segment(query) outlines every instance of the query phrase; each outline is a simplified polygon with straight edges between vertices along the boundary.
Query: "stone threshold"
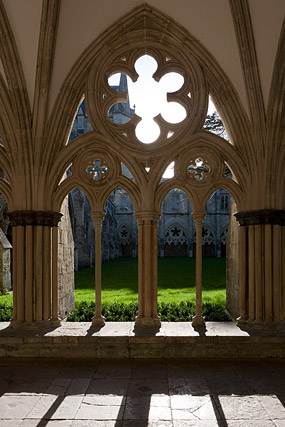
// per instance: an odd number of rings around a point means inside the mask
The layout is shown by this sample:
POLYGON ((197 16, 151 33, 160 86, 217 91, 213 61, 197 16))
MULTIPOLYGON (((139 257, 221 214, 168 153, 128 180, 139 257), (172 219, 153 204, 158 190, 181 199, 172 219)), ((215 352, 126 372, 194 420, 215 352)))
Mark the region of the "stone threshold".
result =
POLYGON ((10 327, 8 322, 0 322, 0 358, 37 358, 82 359, 105 358, 182 358, 201 359, 214 358, 218 359, 233 358, 285 358, 285 331, 267 332, 256 331, 251 332, 240 329, 234 322, 207 322, 206 328, 194 329, 189 322, 162 323, 160 330, 135 330, 133 322, 107 322, 103 328, 94 328, 91 323, 62 322, 61 326, 50 330, 30 331, 15 330, 10 327))

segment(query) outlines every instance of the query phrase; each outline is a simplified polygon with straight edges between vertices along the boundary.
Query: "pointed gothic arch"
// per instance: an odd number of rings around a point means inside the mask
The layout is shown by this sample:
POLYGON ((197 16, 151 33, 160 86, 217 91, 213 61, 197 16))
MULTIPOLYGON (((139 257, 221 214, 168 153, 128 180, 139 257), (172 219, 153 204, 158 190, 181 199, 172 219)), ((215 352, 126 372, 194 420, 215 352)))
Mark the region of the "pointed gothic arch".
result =
MULTIPOLYGON (((158 216, 156 205, 156 192, 165 164, 175 157, 178 164, 176 180, 179 187, 185 187, 187 193, 192 195, 196 212, 199 212, 207 184, 202 183, 202 191, 194 192, 196 181, 192 182, 186 169, 192 161, 204 151, 211 164, 210 189, 215 184, 219 175, 214 169, 221 170, 223 151, 217 152, 213 135, 203 137, 213 148, 209 156, 209 147, 202 142, 198 134, 205 120, 208 98, 207 85, 207 73, 199 53, 203 53, 203 60, 214 61, 200 44, 198 50, 186 31, 172 20, 166 32, 164 23, 168 22, 168 17, 147 5, 143 5, 133 11, 89 47, 75 65, 64 85, 48 123, 47 133, 49 142, 45 147, 43 159, 44 169, 41 175, 47 178, 45 183, 51 202, 51 208, 57 211, 64 196, 72 187, 81 186, 89 196, 97 219, 97 236, 102 222, 102 213, 104 201, 114 185, 125 185, 134 199, 140 229, 139 236, 140 244, 149 248, 156 253, 156 236, 155 229, 158 216), (185 83, 182 91, 171 98, 182 103, 187 110, 187 120, 177 126, 170 126, 159 117, 155 118, 163 129, 157 142, 147 147, 137 142, 134 133, 134 127, 139 120, 135 116, 126 126, 127 140, 120 129, 108 121, 106 111, 115 99, 106 85, 106 77, 117 68, 126 72, 135 79, 133 65, 137 57, 146 50, 158 60, 159 68, 155 76, 158 80, 164 73, 178 68, 184 77, 185 83), (72 118, 76 107, 80 101, 80 93, 85 93, 87 110, 93 129, 90 133, 79 138, 76 143, 65 145, 72 118), (136 184, 121 176, 119 165, 121 161, 133 166, 136 184), (68 164, 72 164, 73 175, 60 183, 61 177, 68 164), (113 50, 111 56, 102 42, 106 37, 113 50), (132 34, 132 41, 128 45, 124 43, 126 31, 132 34), (169 140, 165 140, 169 128, 175 132, 169 140), (128 158, 118 156, 121 150, 125 152, 128 147, 128 158), (145 40, 140 39, 142 28, 146 35, 145 40), (185 50, 185 35, 190 49, 185 50), (48 171, 48 164, 53 164, 52 170, 48 171), (163 34, 162 43, 156 43, 163 34), (122 54, 126 60, 121 61, 122 54), (191 97, 187 96, 191 89, 191 97), (102 174, 105 167, 106 174, 102 174)), ((140 318, 144 323, 144 317, 152 325, 158 323, 156 305, 156 263, 146 266, 142 258, 146 256, 145 248, 140 252, 141 268, 147 267, 148 272, 140 275, 145 282, 140 288, 142 292, 140 318), (143 301, 150 293, 144 288, 150 285, 148 276, 152 277, 152 301, 149 307, 143 301)), ((235 162, 238 156, 236 148, 228 146, 224 151, 228 153, 226 160, 235 162)), ((223 74, 216 63, 213 71, 220 70, 219 79, 223 74)), ((229 85, 227 96, 228 101, 232 89, 229 85)), ((95 316, 101 323, 99 311, 95 316)), ((235 184, 238 192, 239 184, 235 184)))
POLYGON ((283 184, 278 190, 278 182, 284 183, 284 172, 280 164, 283 140, 282 123, 284 116, 284 24, 277 53, 268 106, 268 121, 264 117, 252 28, 247 2, 230 1, 249 101, 249 118, 229 77, 203 44, 170 17, 147 4, 139 6, 120 19, 91 43, 74 64, 62 86, 52 109, 48 111, 49 94, 56 37, 59 2, 43 2, 42 19, 36 77, 33 120, 20 58, 3 2, 0 2, 1 46, 1 58, 7 82, 0 82, 3 93, 0 109, 6 108, 6 113, 1 115, 1 132, 5 133, 5 143, 0 148, 0 153, 7 163, 8 183, 0 182, 0 187, 9 202, 17 246, 18 259, 26 260, 17 269, 18 293, 15 297, 15 327, 58 325, 57 310, 56 256, 57 226, 60 216, 59 209, 64 196, 73 186, 82 185, 98 208, 93 214, 99 231, 102 221, 102 205, 107 193, 115 185, 125 185, 136 202, 136 215, 139 225, 140 265, 139 269, 140 309, 138 325, 159 326, 156 303, 157 271, 156 258, 157 248, 156 235, 161 201, 166 190, 172 186, 185 189, 193 202, 193 216, 198 227, 201 241, 203 211, 208 195, 219 187, 227 188, 233 195, 238 205, 241 242, 241 324, 257 327, 279 327, 284 316, 284 289, 282 289, 283 307, 281 311, 280 299, 283 276, 281 257, 277 248, 281 248, 281 234, 284 240, 283 184), (183 75, 185 83, 180 92, 170 94, 168 98, 185 106, 187 117, 179 126, 173 126, 159 116, 155 119, 161 128, 161 136, 156 142, 148 146, 138 143, 133 132, 139 119, 135 117, 124 127, 112 126, 105 113, 117 98, 106 85, 108 76, 118 69, 130 74, 135 80, 134 61, 141 52, 148 52, 156 58, 159 68, 154 77, 159 80, 168 70, 179 70, 183 75), (209 93, 213 96, 233 145, 226 144, 202 131, 209 93), (94 126, 93 131, 77 140, 76 144, 65 145, 76 109, 84 92, 87 100, 87 108, 94 126), (170 183, 160 183, 163 170, 170 161, 175 161, 175 174, 170 183), (123 160, 132 170, 135 183, 120 175, 120 165, 123 160), (227 181, 223 174, 224 163, 229 164, 237 177, 236 181, 227 181), (46 269, 42 277, 37 263, 32 268, 33 258, 29 255, 37 252, 46 269), (69 164, 73 165, 75 172, 73 176, 60 183, 63 174, 69 164), (39 291, 39 304, 35 310, 32 296, 39 291), (264 268, 261 262, 264 252, 266 260, 264 268), (45 240, 39 244, 42 232, 45 240), (167 139, 168 130, 174 133, 167 139), (272 258, 278 260, 272 265, 272 258), (42 301, 43 289, 46 294, 42 301))
MULTIPOLYGON (((249 134, 249 123, 237 94, 226 75, 219 65, 200 42, 181 26, 163 13, 156 9, 146 4, 144 4, 134 9, 115 24, 90 45, 80 57, 64 82, 60 97, 50 119, 50 130, 59 128, 56 123, 63 123, 58 110, 65 106, 70 105, 72 110, 75 110, 74 103, 74 94, 78 93, 78 89, 83 87, 87 72, 90 68, 92 64, 102 53, 102 46, 106 45, 109 53, 112 45, 114 49, 121 48, 127 37, 129 46, 131 42, 134 46, 143 45, 152 45, 154 39, 163 41, 160 45, 166 45, 170 42, 178 50, 183 46, 183 52, 187 52, 202 64, 212 93, 217 103, 220 112, 224 112, 223 117, 226 127, 232 130, 234 144, 244 144, 248 140, 249 134), (147 34, 146 38, 142 42, 141 35, 142 31, 147 34), (132 35, 131 39, 129 36, 130 32, 132 35), (244 128, 246 123, 248 129, 244 128), (108 43, 103 43, 108 40, 108 43)), ((70 127, 65 120, 65 126, 70 127)))
POLYGON ((104 230, 104 226, 107 218, 108 208, 108 201, 112 212, 112 222, 116 223, 112 229, 110 239, 112 245, 117 245, 117 252, 115 257, 137 257, 137 223, 135 217, 136 205, 131 195, 125 186, 118 185, 110 191, 105 199, 104 208, 106 215, 103 222, 103 232, 104 230), (121 200, 121 205, 117 204, 119 200, 121 200))
POLYGON ((164 257, 170 256, 174 256, 185 257, 188 255, 188 244, 187 246, 188 240, 187 231, 177 221, 173 221, 172 225, 168 227, 164 234, 164 257))

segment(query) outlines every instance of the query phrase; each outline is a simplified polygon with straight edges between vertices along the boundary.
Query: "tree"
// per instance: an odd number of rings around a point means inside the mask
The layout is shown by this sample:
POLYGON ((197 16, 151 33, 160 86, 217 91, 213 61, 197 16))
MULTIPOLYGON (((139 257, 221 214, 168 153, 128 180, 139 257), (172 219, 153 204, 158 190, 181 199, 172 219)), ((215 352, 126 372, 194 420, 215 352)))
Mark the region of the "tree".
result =
POLYGON ((216 110, 211 115, 207 115, 204 126, 203 128, 208 131, 213 133, 227 140, 228 141, 229 139, 221 119, 216 110))

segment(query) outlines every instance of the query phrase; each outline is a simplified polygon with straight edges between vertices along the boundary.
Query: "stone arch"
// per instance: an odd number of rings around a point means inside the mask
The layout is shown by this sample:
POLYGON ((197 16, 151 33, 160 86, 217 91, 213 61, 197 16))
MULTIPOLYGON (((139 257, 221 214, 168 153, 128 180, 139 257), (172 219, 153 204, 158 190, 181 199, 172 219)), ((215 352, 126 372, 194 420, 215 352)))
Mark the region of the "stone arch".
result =
MULTIPOLYGON (((118 257, 122 256, 133 257, 137 256, 137 246, 138 242, 137 223, 135 217, 135 213, 137 210, 137 204, 126 186, 118 184, 108 190, 108 194, 104 194, 104 209, 107 214, 108 207, 107 204, 109 201, 111 210, 115 206, 113 222, 116 223, 112 230, 112 236, 110 236, 113 243, 116 247, 117 254, 115 255, 118 257), (117 204, 123 197, 124 199, 123 206, 117 204)), ((105 226, 107 215, 106 215, 103 224, 103 232, 104 228, 108 228, 108 225, 105 226)), ((109 257, 105 258, 109 260, 109 257)))
POLYGON ((164 182, 159 186, 155 195, 155 199, 156 203, 155 202, 156 211, 161 211, 163 202, 168 193, 177 188, 185 193, 192 204, 192 201, 195 200, 195 196, 194 192, 193 192, 179 180, 174 179, 170 179, 164 182))
POLYGON ((78 181, 70 177, 63 181, 62 183, 57 189, 54 193, 54 196, 52 200, 52 207, 53 205, 55 211, 59 211, 64 199, 73 189, 77 188, 85 193, 91 203, 96 202, 96 198, 94 201, 94 198, 88 187, 89 186, 84 185, 84 183, 78 181))
MULTIPOLYGON (((95 60, 97 59, 104 44, 104 40, 108 40, 108 45, 119 46, 126 38, 126 34, 131 31, 132 37, 132 42, 134 46, 142 43, 141 36, 142 29, 147 36, 143 43, 154 43, 151 37, 152 31, 155 30, 156 35, 163 34, 165 44, 169 39, 177 48, 183 46, 183 54, 190 56, 201 65, 219 106, 219 111, 223 111, 225 124, 231 131, 233 141, 236 146, 241 148, 248 143, 250 136, 248 120, 239 100, 238 96, 226 75, 214 59, 199 41, 195 40, 187 31, 167 16, 146 4, 136 8, 124 17, 90 45, 78 60, 65 81, 62 90, 50 119, 49 141, 54 141, 56 132, 60 150, 65 139, 63 135, 67 133, 79 98, 78 93, 83 93, 87 73, 95 60), (63 119, 61 111, 66 111, 63 119), (167 24, 167 31, 165 32, 165 24, 167 24)), ((248 153, 248 147, 244 154, 248 153)))
POLYGON ((174 220, 172 225, 168 226, 168 229, 165 230, 164 237, 164 257, 171 256, 187 256, 188 242, 188 234, 186 229, 182 226, 180 222, 174 220))
POLYGON ((161 212, 160 220, 158 224, 158 235, 159 251, 158 253, 160 257, 169 256, 190 256, 190 251, 192 254, 192 229, 194 226, 194 222, 191 215, 192 209, 191 200, 188 193, 181 186, 177 187, 176 186, 172 187, 173 183, 171 179, 164 183, 166 184, 163 192, 159 197, 159 204, 158 206, 161 212), (165 204, 163 208, 163 203, 165 204))
MULTIPOLYGON (((123 175, 120 164, 121 164, 120 160, 129 167, 129 162, 124 159, 118 159, 116 152, 115 154, 117 166, 116 174, 110 182, 103 186, 95 187, 89 182, 83 179, 80 171, 60 182, 62 176, 70 162, 70 159, 76 157, 76 154, 66 159, 58 174, 58 181, 60 183, 51 194, 52 206, 53 204, 55 210, 59 210, 59 208, 65 195, 70 192, 73 188, 78 187, 87 194, 91 204, 95 210, 103 210, 103 207, 109 195, 113 190, 114 188, 119 186, 125 189, 129 193, 133 200, 137 210, 141 203, 139 190, 136 184, 131 180, 123 175)), ((81 150, 84 145, 79 143, 74 153, 79 153, 79 158, 80 156, 81 150)), ((60 162, 59 160, 54 168, 56 168, 60 162)), ((91 146, 93 145, 89 144, 86 149, 91 146)), ((74 161, 70 164, 74 165, 74 161)), ((100 153, 100 148, 97 149, 100 153)), ((130 165, 131 171, 133 169, 130 165)))
MULTIPOLYGON (((1 59, 7 78, 8 88, 0 81, 4 102, 1 98, 1 111, 8 102, 7 115, 1 113, 1 130, 5 130, 5 143, 0 148, 1 158, 5 158, 10 185, 1 181, 0 186, 12 210, 22 209, 13 213, 15 233, 19 232, 18 259, 25 259, 27 276, 20 265, 18 272, 18 307, 15 303, 15 325, 58 324, 56 301, 49 302, 55 296, 56 256, 51 257, 47 250, 56 239, 60 203, 65 193, 82 181, 74 176, 60 184, 64 162, 80 161, 79 147, 90 150, 94 144, 105 154, 116 158, 113 164, 118 168, 112 180, 101 184, 100 191, 89 183, 82 184, 99 210, 94 213, 98 230, 101 226, 102 206, 105 196, 112 187, 121 183, 132 190, 138 206, 137 216, 140 228, 142 253, 149 261, 141 263, 140 270, 142 297, 140 303, 140 320, 152 325, 159 325, 155 305, 156 280, 155 275, 155 237, 160 199, 168 185, 185 189, 195 207, 195 220, 200 226, 207 195, 219 187, 228 188, 238 204, 240 222, 242 274, 240 325, 269 328, 281 326, 284 307, 280 308, 282 257, 277 257, 272 267, 275 249, 281 246, 280 234, 284 223, 282 184, 277 192, 278 181, 285 183, 282 166, 275 168, 282 143, 283 96, 284 70, 284 26, 278 50, 268 105, 270 120, 265 120, 255 102, 250 102, 250 116, 258 115, 257 120, 249 120, 230 80, 217 61, 197 39, 167 15, 146 4, 137 7, 114 24, 92 43, 75 63, 62 86, 48 121, 47 117, 52 61, 46 66, 52 54, 56 31, 50 31, 48 47, 39 50, 38 65, 43 60, 44 66, 39 66, 36 78, 36 92, 33 124, 21 62, 3 3, 0 1, 0 40, 2 48, 1 59), (104 97, 106 75, 113 70, 108 61, 114 59, 114 66, 118 63, 135 78, 135 73, 130 70, 139 49, 145 49, 155 55, 160 64, 170 61, 169 68, 184 67, 193 80, 193 95, 197 96, 184 124, 175 128, 176 133, 163 144, 168 125, 160 117, 156 118, 163 131, 162 139, 149 147, 127 141, 119 128, 111 127, 106 130, 104 114, 98 106, 109 106, 104 97), (89 111, 101 119, 90 134, 77 141, 78 145, 65 145, 75 111, 84 92, 87 96, 89 111), (201 129, 205 117, 208 92, 212 95, 233 144, 226 145, 213 136, 206 135, 201 129), (170 159, 181 163, 171 184, 160 184, 161 170, 170 159), (137 187, 123 179, 118 171, 120 152, 136 174, 137 187), (230 162, 238 181, 227 181, 215 168, 216 164, 220 172, 223 161, 230 162), (208 175, 195 174, 195 162, 199 157, 212 168, 208 175), (45 262, 34 263, 29 255, 35 253, 35 248, 39 249, 38 259, 45 262), (35 311, 31 297, 37 291, 39 303, 35 311), (44 228, 46 240, 42 245, 36 240, 44 228), (190 164, 193 173, 191 182, 187 173, 190 164), (122 58, 115 56, 122 53, 130 55, 122 58), (204 179, 195 183, 195 175, 204 179), (40 82, 45 70, 47 78, 40 82), (91 98, 98 95, 98 104, 91 98), (48 269, 42 275, 41 266, 48 269), (262 286, 266 278, 268 286, 262 286), (46 298, 41 297, 47 290, 46 298), (267 261, 262 264, 263 256, 267 261)), ((238 21, 243 11, 239 11, 234 21, 245 74, 249 74, 256 60, 246 62, 250 55, 244 53, 245 39, 239 33, 238 21)), ((41 26, 40 40, 55 23, 59 2, 53 2, 48 14, 55 15, 49 26, 41 26)), ((191 105, 183 92, 172 95, 172 100, 180 98, 182 103, 191 105)), ((245 78, 249 99, 253 78, 245 78)), ((165 63, 155 77, 159 78, 166 69, 165 63)), ((46 8, 42 22, 46 22, 47 12, 46 8)))
MULTIPOLYGON (((222 252, 224 257, 226 254, 225 247, 221 247, 226 243, 221 241, 221 237, 224 231, 229 227, 235 230, 235 240, 237 247, 239 243, 238 225, 233 215, 237 210, 237 204, 235 198, 235 193, 233 194, 230 186, 223 185, 221 186, 215 186, 213 191, 207 193, 206 197, 206 203, 205 205, 207 213, 211 214, 215 213, 217 216, 214 225, 215 230, 213 230, 216 240, 215 244, 216 246, 216 251, 215 256, 220 257, 222 252), (211 208, 209 205, 211 198, 216 195, 218 198, 218 200, 212 200, 213 205, 211 208), (228 203, 227 207, 222 205, 223 197, 226 197, 228 203), (208 213, 209 207, 210 211, 208 213)), ((226 178, 228 182, 233 181, 229 178, 226 178)), ((229 273, 230 273, 229 277, 231 276, 231 269, 228 269, 229 273)), ((236 257, 238 257, 236 252, 236 257)), ((232 274, 234 274, 233 270, 232 274)))
POLYGON ((1 116, 0 123, 0 133, 6 136, 4 146, 0 146, 1 159, 5 160, 5 169, 12 189, 18 189, 14 193, 13 197, 9 197, 9 191, 5 194, 10 210, 17 209, 22 203, 22 194, 26 193, 26 209, 29 209, 32 197, 31 192, 33 188, 32 177, 32 169, 30 166, 30 161, 32 157, 31 112, 25 78, 20 58, 12 29, 9 22, 3 3, 0 3, 0 23, 2 30, 0 37, 0 41, 3 48, 1 52, 1 61, 4 69, 7 85, 2 75, 0 79, 0 88, 1 92, 0 107, 1 116), (20 130, 20 137, 15 136, 15 129, 20 130))

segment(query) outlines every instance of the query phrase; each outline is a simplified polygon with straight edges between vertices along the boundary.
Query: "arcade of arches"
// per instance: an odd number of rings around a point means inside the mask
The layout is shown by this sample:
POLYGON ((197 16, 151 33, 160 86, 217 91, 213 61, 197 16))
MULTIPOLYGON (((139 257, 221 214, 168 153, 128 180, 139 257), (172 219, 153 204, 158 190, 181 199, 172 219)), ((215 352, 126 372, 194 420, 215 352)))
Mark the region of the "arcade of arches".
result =
MULTIPOLYGON (((0 132, 2 139, 0 146, 0 166, 6 174, 0 180, 0 191, 7 201, 13 236, 13 271, 14 293, 12 327, 24 329, 49 327, 59 325, 58 310, 58 226, 61 217, 60 208, 65 197, 74 188, 80 188, 88 197, 95 226, 96 292, 96 310, 92 325, 104 325, 101 313, 101 232, 105 203, 110 193, 119 187, 125 190, 133 200, 138 228, 138 286, 139 314, 135 322, 138 327, 160 326, 157 310, 157 230, 163 200, 172 189, 179 188, 190 199, 196 230, 196 314, 193 320, 193 326, 205 325, 201 311, 202 295, 202 227, 207 200, 215 190, 222 188, 230 193, 235 202, 235 217, 231 222, 230 262, 228 268, 229 281, 235 281, 239 271, 238 296, 239 326, 269 330, 283 329, 285 316, 285 194, 284 98, 285 54, 284 26, 280 20, 284 13, 284 3, 277 1, 270 16, 279 22, 270 26, 275 29, 268 41, 276 47, 262 50, 262 61, 260 55, 260 23, 257 16, 268 16, 269 11, 261 7, 256 14, 256 1, 231 0, 218 3, 223 23, 212 23, 211 8, 205 12, 205 39, 200 37, 195 20, 203 19, 193 1, 182 1, 174 12, 172 0, 161 2, 154 0, 147 4, 136 1, 126 1, 122 10, 107 6, 111 20, 94 23, 87 18, 100 19, 100 8, 96 2, 79 3, 83 22, 76 20, 79 1, 47 0, 26 2, 0 0, 0 86, 0 132), (125 124, 112 123, 107 114, 113 106, 128 99, 126 92, 115 91, 108 83, 108 78, 114 73, 125 73, 135 82, 138 77, 135 67, 136 60, 146 54, 155 59, 157 66, 152 78, 158 83, 168 73, 174 72, 183 76, 183 85, 174 92, 167 92, 167 101, 178 105, 185 110, 185 119, 173 124, 158 113, 153 121, 160 134, 154 142, 146 144, 137 137, 136 129, 143 121, 136 114, 125 124), (224 123, 231 142, 202 129, 207 112, 210 94, 224 123), (67 144, 74 117, 83 97, 92 129, 67 144), (27 31, 31 38, 21 38, 22 19, 28 24, 28 15, 38 20, 38 32, 32 24, 27 31), (173 177, 162 182, 161 177, 171 161, 175 164, 173 177), (72 21, 78 25, 77 42, 71 47, 68 38, 72 36, 72 21), (122 173, 122 162, 128 169, 135 180, 130 179, 122 173), (233 180, 225 175, 225 166, 231 169, 233 180), (213 27, 217 35, 216 46, 213 42, 213 27), (230 48, 218 46, 229 41, 230 48), (69 168, 72 172, 66 177, 65 173, 69 168), (158 3, 164 10, 155 9, 158 3)), ((151 101, 151 93, 145 95, 151 101)))

